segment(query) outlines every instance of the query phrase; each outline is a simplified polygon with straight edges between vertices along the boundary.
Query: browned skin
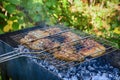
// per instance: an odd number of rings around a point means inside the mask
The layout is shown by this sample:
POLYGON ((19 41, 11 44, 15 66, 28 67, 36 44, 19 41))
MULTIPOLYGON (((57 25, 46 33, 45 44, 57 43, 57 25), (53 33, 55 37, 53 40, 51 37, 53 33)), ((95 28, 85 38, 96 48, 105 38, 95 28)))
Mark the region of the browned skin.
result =
POLYGON ((50 41, 51 40, 45 39, 40 39, 47 36, 52 35, 61 31, 60 28, 50 28, 44 31, 40 30, 36 30, 28 32, 27 36, 26 34, 24 38, 20 39, 20 43, 23 44, 28 47, 35 50, 40 50, 43 49, 41 50, 51 48, 59 46, 59 43, 50 41))
POLYGON ((34 36, 30 36, 26 35, 24 38, 20 39, 20 43, 23 44, 24 44, 31 41, 35 39, 35 37, 34 36))
POLYGON ((60 34, 65 37, 64 43, 65 42, 70 42, 78 40, 82 39, 81 38, 81 37, 71 32, 67 32, 60 34))
POLYGON ((44 31, 40 30, 36 30, 28 32, 28 33, 25 37, 20 40, 21 45, 22 44, 26 44, 24 43, 30 42, 34 40, 38 39, 51 35, 55 34, 61 31, 60 28, 50 28, 44 31))
POLYGON ((59 28, 50 28, 45 31, 48 31, 50 35, 56 34, 57 33, 61 31, 61 29, 59 28))
POLYGON ((83 40, 80 40, 82 45, 85 47, 80 50, 81 51, 76 52, 76 51, 72 44, 66 44, 62 46, 61 45, 60 51, 58 51, 53 54, 55 58, 62 60, 69 61, 83 61, 84 60, 84 56, 89 56, 89 55, 93 57, 99 56, 103 54, 105 51, 105 47, 95 41, 91 39, 87 39, 83 40))
POLYGON ((60 45, 60 44, 56 42, 52 42, 51 40, 47 39, 42 39, 32 42, 30 42, 27 46, 32 49, 35 50, 40 50, 51 49, 60 45))
POLYGON ((84 39, 86 40, 82 40, 81 43, 85 48, 82 49, 78 52, 81 54, 85 56, 89 56, 89 55, 93 57, 99 56, 103 54, 105 51, 105 47, 95 41, 91 39, 84 39))
POLYGON ((53 54, 55 58, 62 60, 69 61, 83 61, 84 59, 84 57, 80 55, 72 54, 70 54, 66 52, 58 51, 60 52, 56 52, 53 54))
MULTIPOLYGON (((76 49, 75 49, 73 44, 77 44, 75 43, 69 43, 69 44, 67 43, 63 45, 60 48, 60 50, 58 50, 53 53, 54 57, 61 60, 70 61, 80 61, 84 60, 84 57, 82 56, 89 56, 89 55, 93 57, 95 57, 101 55, 105 52, 105 47, 95 41, 91 39, 89 39, 81 40, 79 39, 81 39, 82 38, 77 35, 71 32, 67 32, 60 34, 65 37, 64 43, 66 42, 70 42, 78 40, 81 42, 79 43, 85 47, 78 52, 76 52, 76 49)), ((25 45, 34 50, 38 50, 51 49, 55 47, 56 47, 60 46, 60 43, 56 42, 53 42, 49 39, 44 38, 44 39, 38 39, 38 38, 44 37, 50 35, 52 35, 61 31, 59 28, 51 28, 49 29, 48 29, 45 31, 38 30, 32 31, 29 32, 25 37, 20 40, 21 43, 25 45), (35 39, 37 39, 39 40, 32 41, 35 39)), ((52 51, 47 50, 50 52, 52 51)))
POLYGON ((75 49, 72 45, 68 44, 64 44, 64 45, 60 47, 60 50, 55 52, 54 54, 53 52, 54 57, 61 60, 70 61, 80 61, 84 60, 84 57, 82 55, 78 54, 77 54, 75 49))
POLYGON ((25 37, 20 40, 20 43, 23 44, 24 44, 31 41, 41 38, 47 36, 49 36, 49 33, 46 31, 36 30, 34 31, 30 31, 25 37))

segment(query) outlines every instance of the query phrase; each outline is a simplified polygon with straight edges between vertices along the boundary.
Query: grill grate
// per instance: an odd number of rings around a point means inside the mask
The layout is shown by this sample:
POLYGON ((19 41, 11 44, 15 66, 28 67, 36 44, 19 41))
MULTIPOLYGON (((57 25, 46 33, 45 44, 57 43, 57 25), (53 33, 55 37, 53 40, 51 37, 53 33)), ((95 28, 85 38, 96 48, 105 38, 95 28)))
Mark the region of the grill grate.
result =
MULTIPOLYGON (((52 53, 45 52, 43 52, 39 54, 30 54, 28 52, 27 56, 27 58, 29 54, 30 56, 31 57, 32 55, 32 58, 36 58, 47 62, 51 65, 55 66, 58 70, 62 70, 67 69, 71 67, 79 65, 81 63, 92 60, 92 59, 96 59, 94 58, 92 58, 88 56, 86 56, 86 60, 85 60, 82 62, 75 62, 71 61, 67 62, 68 61, 59 60, 53 57, 54 56, 50 54, 52 53)), ((112 47, 110 47, 105 51, 107 51, 106 54, 107 54, 116 50, 117 49, 113 49, 112 47), (108 53, 108 51, 109 51, 109 52, 108 53)), ((25 54, 25 56, 26 56, 26 55, 25 54)), ((97 57, 96 56, 96 58, 97 58, 97 57)))
MULTIPOLYGON (((55 36, 58 37, 56 36, 60 34, 68 31, 72 29, 69 28, 57 26, 57 27, 44 26, 43 28, 39 28, 31 30, 30 31, 41 30, 42 31, 46 31, 48 29, 52 28, 56 28, 60 27, 61 31, 54 34, 43 37, 36 39, 32 40, 32 41, 37 40, 44 38, 48 37, 47 38, 54 36, 55 38, 55 36)), ((14 35, 9 36, 11 39, 19 44, 20 43, 20 39, 24 37, 24 36, 28 34, 29 31, 25 31, 26 32, 22 32, 14 35)))
MULTIPOLYGON (((64 37, 61 36, 61 33, 66 33, 64 32, 70 31, 77 34, 82 38, 80 39, 87 39, 85 38, 93 39, 99 43, 106 47, 106 53, 103 54, 107 54, 111 52, 116 50, 116 48, 110 46, 114 44, 113 43, 108 41, 101 38, 98 38, 91 35, 85 34, 87 33, 79 32, 78 34, 78 31, 73 29, 61 28, 60 28, 62 31, 53 35, 48 36, 44 37, 41 38, 46 38, 50 39, 54 42, 60 42, 61 44, 61 45, 52 49, 49 49, 51 53, 48 53, 47 50, 42 50, 44 51, 38 50, 32 50, 22 46, 23 45, 21 45, 23 49, 22 49, 23 51, 18 54, 15 53, 14 55, 17 55, 14 58, 16 57, 17 58, 19 56, 23 56, 35 58, 48 62, 50 64, 55 66, 58 70, 62 70, 70 67, 75 66, 81 63, 81 62, 69 61, 69 62, 61 60, 59 60, 53 57, 52 53, 54 52, 52 51, 59 50, 59 47, 63 46, 63 44, 78 42, 80 40, 76 40, 71 42, 64 43, 63 40, 64 42, 64 37)), ((11 39, 19 44, 20 44, 19 40, 25 36, 28 32, 23 32, 25 33, 21 32, 23 33, 19 33, 15 35, 14 34, 10 36, 11 39)), ((79 51, 82 48, 84 47, 78 44, 77 44, 73 46, 79 51)), ((95 59, 89 56, 84 56, 85 60, 82 62, 88 61, 90 61, 91 59, 95 59)), ((48 27, 44 28, 41 28, 44 30, 50 28, 48 27)), ((12 59, 14 57, 11 57, 6 60, 8 60, 12 59)), ((6 61, 5 59, 0 59, 3 60, 2 62, 5 60, 6 61)), ((38 40, 37 38, 36 40, 38 40)), ((99 55, 98 57, 100 57, 99 55)), ((97 58, 96 56, 95 58, 97 58)))

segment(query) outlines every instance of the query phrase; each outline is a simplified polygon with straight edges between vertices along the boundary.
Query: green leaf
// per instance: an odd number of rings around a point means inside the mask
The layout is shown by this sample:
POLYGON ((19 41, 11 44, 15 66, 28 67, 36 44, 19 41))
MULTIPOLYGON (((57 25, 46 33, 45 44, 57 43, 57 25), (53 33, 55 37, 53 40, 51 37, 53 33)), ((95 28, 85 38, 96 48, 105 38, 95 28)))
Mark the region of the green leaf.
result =
POLYGON ((0 28, 0 34, 4 33, 0 28))
POLYGON ((21 24, 23 24, 25 22, 24 19, 18 19, 18 23, 21 24))
POLYGON ((34 21, 37 22, 41 20, 41 16, 37 15, 36 14, 33 18, 34 21))
POLYGON ((18 30, 19 28, 19 24, 16 22, 14 22, 12 26, 13 28, 13 30, 18 30))
POLYGON ((63 0, 63 7, 66 8, 67 6, 67 0, 63 0))
POLYGON ((17 8, 13 5, 9 4, 5 6, 5 8, 8 12, 8 13, 12 14, 16 9, 17 8))
POLYGON ((11 4, 18 5, 20 4, 20 0, 6 0, 11 3, 11 4))
POLYGON ((25 16, 23 15, 25 14, 21 11, 18 12, 17 10, 15 14, 13 15, 19 17, 25 16))
POLYGON ((1 3, 3 0, 0 0, 1 3))
POLYGON ((14 17, 10 17, 9 20, 13 20, 11 21, 16 20, 18 19, 17 16, 12 16, 14 17))
POLYGON ((0 17, 3 18, 7 18, 7 16, 6 16, 2 13, 0 13, 0 17))

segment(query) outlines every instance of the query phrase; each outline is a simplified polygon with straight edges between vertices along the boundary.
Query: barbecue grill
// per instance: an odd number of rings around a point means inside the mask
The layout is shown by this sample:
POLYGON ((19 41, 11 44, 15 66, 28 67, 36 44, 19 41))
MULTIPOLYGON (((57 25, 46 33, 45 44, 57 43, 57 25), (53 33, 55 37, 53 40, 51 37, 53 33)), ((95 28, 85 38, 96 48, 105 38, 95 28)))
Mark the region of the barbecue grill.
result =
MULTIPOLYGON (((51 49, 51 53, 45 51, 48 51, 46 50, 32 50, 20 44, 19 40, 25 36, 29 31, 33 31, 38 29, 43 30, 45 30, 50 28, 53 26, 41 25, 36 27, 35 27, 18 31, 13 32, 0 35, 0 55, 0 60, 2 71, 3 80, 9 80, 9 78, 12 78, 14 80, 62 80, 61 74, 58 74, 58 70, 60 72, 66 73, 65 72, 75 66, 77 66, 86 62, 90 62, 90 61, 98 58, 102 56, 104 56, 117 50, 114 46, 113 48, 114 43, 111 42, 104 39, 95 37, 95 36, 84 33, 78 30, 77 30, 70 28, 64 27, 60 25, 55 26, 55 27, 59 27, 62 31, 49 36, 41 37, 43 38, 47 38, 53 40, 51 41, 56 41, 61 43, 61 45, 60 46, 49 49, 50 51, 51 49), (80 36, 83 40, 88 38, 93 39, 106 47, 106 51, 103 55, 92 58, 91 56, 84 56, 85 60, 81 62, 71 61, 67 62, 67 61, 60 60, 55 58, 54 57, 52 54, 54 50, 55 49, 59 47, 63 46, 63 44, 75 43, 76 42, 80 40, 77 40, 65 43, 63 42, 63 38, 61 37, 57 37, 62 33, 68 32, 66 31, 70 31, 74 33, 75 33, 80 36), (40 63, 39 65, 37 64, 40 63), (36 77, 31 77, 34 76, 36 77)), ((81 46, 82 45, 76 45, 80 50, 81 46)), ((93 54, 95 54, 94 52, 93 54)))

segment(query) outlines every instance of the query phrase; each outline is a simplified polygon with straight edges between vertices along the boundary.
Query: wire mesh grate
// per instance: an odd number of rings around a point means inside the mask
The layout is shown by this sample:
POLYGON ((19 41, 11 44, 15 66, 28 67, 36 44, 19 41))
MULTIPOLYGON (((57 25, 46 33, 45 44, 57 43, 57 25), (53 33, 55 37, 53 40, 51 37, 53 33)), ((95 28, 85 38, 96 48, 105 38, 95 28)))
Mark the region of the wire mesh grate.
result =
MULTIPOLYGON (((46 38, 51 40, 53 42, 58 42, 61 44, 58 46, 50 49, 40 50, 33 50, 26 47, 22 47, 25 49, 21 49, 25 51, 21 51, 20 54, 14 57, 13 55, 16 55, 16 53, 11 55, 11 57, 9 54, 9 58, 5 59, 7 60, 4 59, 0 59, 3 60, 2 62, 8 60, 14 59, 16 57, 20 56, 24 56, 34 58, 41 60, 47 61, 49 64, 53 65, 57 68, 60 69, 64 69, 68 68, 72 66, 75 66, 81 63, 81 62, 77 61, 68 61, 60 60, 54 57, 53 54, 54 52, 59 50, 60 47, 64 46, 64 44, 78 43, 81 41, 79 40, 92 39, 103 45, 105 48, 106 46, 106 52, 102 55, 106 54, 111 53, 111 52, 116 50, 116 48, 115 48, 110 45, 114 44, 104 39, 95 37, 91 35, 89 35, 85 33, 79 31, 78 33, 77 30, 65 28, 62 29, 61 27, 60 30, 61 28, 61 32, 59 32, 53 35, 42 37, 44 39, 46 38), (66 39, 62 36, 60 35, 63 33, 70 32, 68 31, 75 33, 82 38, 79 38, 81 39, 70 41, 72 42, 64 42, 64 39, 66 39)), ((23 32, 19 33, 15 35, 10 36, 11 39, 13 39, 13 41, 18 42, 20 44, 19 40, 24 37, 24 36, 28 34, 28 32, 23 32)), ((73 45, 77 51, 77 52, 81 50, 83 47, 82 45, 78 44, 74 45, 73 45)), ((89 60, 93 59, 98 57, 94 57, 95 58, 88 56, 84 56, 85 59, 82 62, 86 61, 91 61, 89 60)), ((47 28, 43 28, 42 30, 48 29, 48 26, 47 28)), ((38 40, 40 39, 35 39, 38 40)), ((40 28, 39 30, 41 30, 40 28)), ((31 31, 33 31, 32 29, 31 31)), ((21 46, 23 46, 22 44, 21 46)), ((94 54, 93 52, 92 54, 94 54)), ((6 56, 8 56, 7 54, 6 56)), ((97 56, 99 57, 101 56, 97 56)), ((19 50, 19 47, 18 48, 19 50)))

